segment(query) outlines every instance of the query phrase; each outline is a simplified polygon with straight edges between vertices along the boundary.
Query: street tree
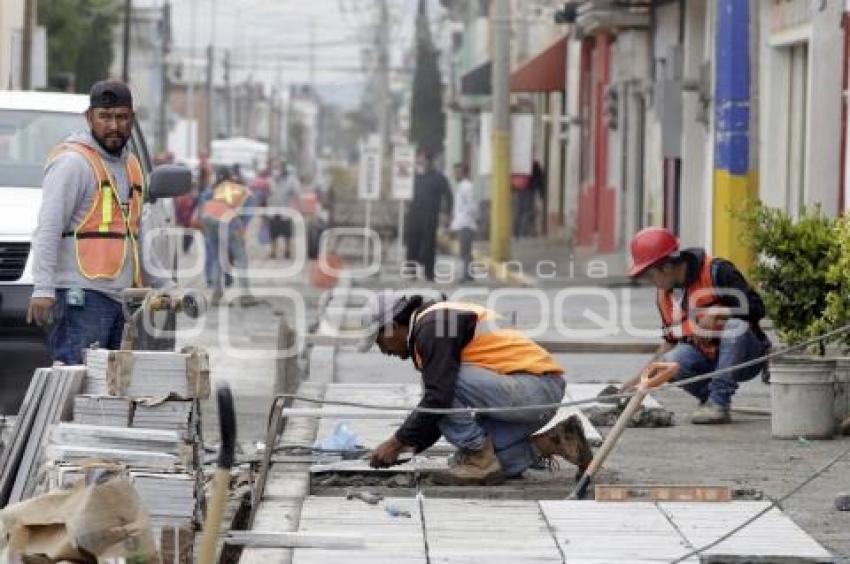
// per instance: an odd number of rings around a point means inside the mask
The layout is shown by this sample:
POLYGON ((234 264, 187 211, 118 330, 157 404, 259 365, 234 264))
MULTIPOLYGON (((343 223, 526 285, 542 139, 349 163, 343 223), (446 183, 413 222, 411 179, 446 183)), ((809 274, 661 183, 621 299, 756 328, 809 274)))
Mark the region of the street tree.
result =
POLYGON ((40 25, 45 26, 47 35, 48 83, 54 89, 87 92, 94 82, 107 78, 114 54, 113 47, 113 30, 118 21, 120 13, 120 4, 114 0, 38 0, 38 17, 40 25))
POLYGON ((436 155, 443 153, 445 129, 445 117, 442 98, 442 81, 438 62, 439 52, 433 42, 428 15, 427 0, 419 0, 416 24, 416 58, 411 107, 411 119, 410 140, 421 150, 436 155))

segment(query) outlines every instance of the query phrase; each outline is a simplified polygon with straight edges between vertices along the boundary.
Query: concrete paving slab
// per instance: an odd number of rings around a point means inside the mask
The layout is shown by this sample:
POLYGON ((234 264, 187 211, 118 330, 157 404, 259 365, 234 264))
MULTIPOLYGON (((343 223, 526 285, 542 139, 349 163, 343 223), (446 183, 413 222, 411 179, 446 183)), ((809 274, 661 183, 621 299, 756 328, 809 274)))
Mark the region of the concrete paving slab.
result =
POLYGON ((506 500, 440 499, 425 498, 423 502, 430 561, 455 564, 471 564, 480 562, 529 563, 562 563, 562 559, 559 548, 547 526, 538 503, 533 501, 506 500))
POLYGON ((339 551, 315 549, 295 549, 292 564, 322 564, 334 562, 358 563, 379 562, 427 563, 420 513, 414 499, 389 498, 377 505, 370 505, 356 499, 310 497, 305 502, 302 509, 299 532, 346 534, 361 534, 366 544, 362 549, 339 551), (408 512, 411 517, 393 517, 386 510, 387 503, 408 512))
MULTIPOLYGON (((709 541, 766 506, 766 502, 690 503, 652 503, 648 502, 608 503, 589 501, 537 501, 481 499, 422 498, 423 527, 416 498, 389 498, 376 505, 333 497, 310 497, 304 503, 299 531, 315 533, 362 534, 366 542, 365 549, 346 551, 345 562, 388 561, 418 562, 427 557, 429 561, 453 564, 483 562, 539 563, 572 562, 670 562, 709 541), (392 517, 386 510, 387 503, 409 512, 411 517, 392 517)), ((759 558, 787 556, 815 561, 831 561, 831 555, 779 510, 771 510, 764 519, 706 554, 759 558)), ((339 552, 297 549, 293 561, 300 564, 344 561, 339 552)), ((699 563, 699 556, 685 561, 692 564, 699 563)))
MULTIPOLYGON (((807 561, 830 562, 833 556, 778 509, 774 508, 730 538, 705 552, 705 556, 738 555, 766 559, 783 557, 791 561, 796 558, 807 561)), ((699 548, 716 540, 729 531, 769 506, 769 501, 757 502, 707 503, 658 503, 658 508, 673 522, 692 545, 699 548)))

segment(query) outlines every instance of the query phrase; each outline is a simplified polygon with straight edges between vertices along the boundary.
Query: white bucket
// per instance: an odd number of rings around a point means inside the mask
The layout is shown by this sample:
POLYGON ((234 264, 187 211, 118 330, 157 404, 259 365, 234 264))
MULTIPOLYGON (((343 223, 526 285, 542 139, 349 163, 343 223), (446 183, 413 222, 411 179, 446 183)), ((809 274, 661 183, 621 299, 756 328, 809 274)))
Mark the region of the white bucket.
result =
POLYGON ((834 412, 837 423, 840 424, 850 416, 850 357, 842 357, 836 359, 835 381, 835 393, 834 412))
POLYGON ((771 419, 772 437, 780 439, 796 439, 800 437, 811 439, 828 439, 833 437, 835 430, 835 360, 818 357, 802 357, 783 357, 772 362, 770 367, 771 379, 771 419))

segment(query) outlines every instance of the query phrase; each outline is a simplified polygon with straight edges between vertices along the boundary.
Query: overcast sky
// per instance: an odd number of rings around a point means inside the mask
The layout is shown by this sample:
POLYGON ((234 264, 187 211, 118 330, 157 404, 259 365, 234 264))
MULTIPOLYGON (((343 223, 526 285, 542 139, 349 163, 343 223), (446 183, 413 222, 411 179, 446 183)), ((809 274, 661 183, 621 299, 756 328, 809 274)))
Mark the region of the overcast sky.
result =
MULTIPOLYGON (((371 43, 373 25, 377 20, 377 2, 373 0, 172 0, 174 54, 185 58, 191 53, 193 43, 196 61, 204 58, 207 46, 214 34, 217 50, 217 75, 221 81, 221 49, 232 49, 233 80, 237 82, 251 76, 270 85, 275 84, 279 75, 284 85, 307 82, 309 78, 309 58, 311 37, 316 46, 315 53, 316 82, 324 86, 321 91, 336 90, 344 97, 353 84, 361 85, 363 80, 361 56, 362 47, 371 43), (210 17, 214 7, 216 18, 210 17)), ((394 56, 390 66, 400 66, 403 52, 412 45, 417 0, 388 0, 392 19, 390 53, 394 56)), ((432 14, 437 8, 436 0, 432 0, 432 14)))

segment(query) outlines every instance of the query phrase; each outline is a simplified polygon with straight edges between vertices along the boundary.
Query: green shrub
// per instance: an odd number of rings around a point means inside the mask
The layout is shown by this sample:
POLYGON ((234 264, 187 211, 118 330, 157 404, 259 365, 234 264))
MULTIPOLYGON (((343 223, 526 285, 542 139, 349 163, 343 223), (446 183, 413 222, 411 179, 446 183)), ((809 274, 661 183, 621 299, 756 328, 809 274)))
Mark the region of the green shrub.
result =
MULTIPOLYGON (((781 339, 789 344, 796 344, 847 322, 849 300, 841 288, 850 289, 850 228, 845 220, 838 220, 825 216, 818 207, 806 210, 799 219, 794 220, 780 210, 755 202, 742 215, 746 225, 745 240, 751 246, 758 260, 750 276, 762 293, 768 314, 781 339)), ((822 345, 817 348, 822 355, 824 350, 822 345)))
MULTIPOLYGON (((845 215, 836 221, 832 231, 835 248, 827 269, 826 280, 832 289, 826 298, 826 307, 821 318, 817 324, 816 330, 820 333, 841 327, 850 323, 850 217, 845 215)), ((850 349, 850 334, 842 334, 841 341, 845 349, 850 349)))

